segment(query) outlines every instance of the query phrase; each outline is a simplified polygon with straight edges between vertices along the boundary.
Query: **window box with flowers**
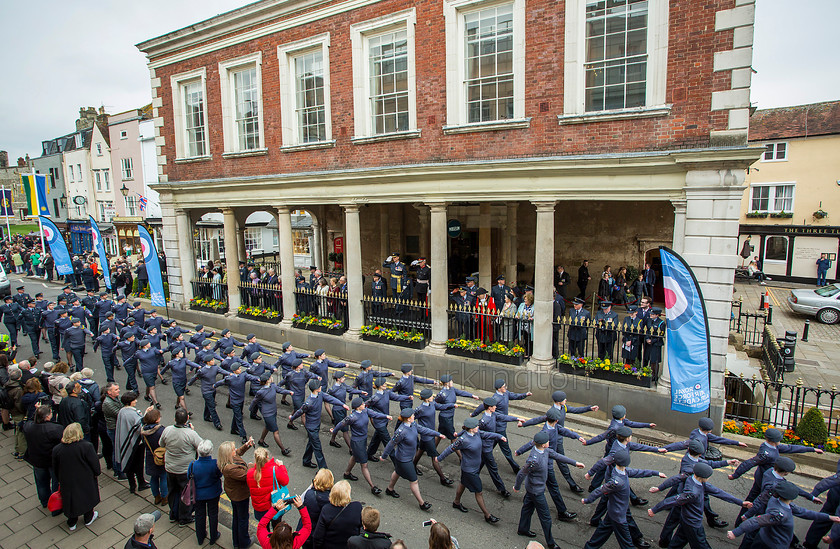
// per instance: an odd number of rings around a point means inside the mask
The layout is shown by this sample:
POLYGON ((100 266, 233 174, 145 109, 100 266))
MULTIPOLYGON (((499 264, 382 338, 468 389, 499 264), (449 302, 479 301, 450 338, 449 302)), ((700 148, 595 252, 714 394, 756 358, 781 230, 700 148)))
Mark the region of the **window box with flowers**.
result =
POLYGON ((486 343, 479 339, 471 340, 456 338, 447 340, 446 354, 503 363, 513 365, 521 365, 524 360, 525 349, 519 345, 514 345, 509 347, 499 342, 490 343, 486 343))
POLYGON ((331 317, 321 317, 313 315, 304 315, 294 314, 291 319, 294 327, 296 328, 323 333, 332 334, 342 333, 346 330, 344 322, 331 317))
POLYGON ((190 300, 190 309, 218 314, 225 314, 228 310, 228 303, 223 301, 212 300, 204 298, 194 298, 190 300))
POLYGON ((572 357, 564 353, 557 361, 558 370, 575 375, 636 386, 650 388, 652 384, 652 372, 650 367, 642 367, 638 362, 634 365, 611 361, 606 359, 579 357, 572 357))
POLYGON ((253 307, 243 305, 238 308, 238 316, 244 318, 248 318, 253 320, 275 324, 279 323, 282 319, 282 314, 279 312, 272 309, 253 307))
POLYGON ((771 213, 770 216, 772 218, 783 218, 788 219, 793 217, 793 213, 792 212, 788 212, 780 211, 782 212, 771 213))
POLYGON ((746 213, 746 217, 749 218, 767 218, 770 214, 767 212, 753 211, 746 213))
POLYGON ((421 349, 426 345, 425 337, 422 332, 412 331, 407 331, 384 327, 379 325, 365 325, 361 327, 362 340, 384 343, 408 348, 421 349))

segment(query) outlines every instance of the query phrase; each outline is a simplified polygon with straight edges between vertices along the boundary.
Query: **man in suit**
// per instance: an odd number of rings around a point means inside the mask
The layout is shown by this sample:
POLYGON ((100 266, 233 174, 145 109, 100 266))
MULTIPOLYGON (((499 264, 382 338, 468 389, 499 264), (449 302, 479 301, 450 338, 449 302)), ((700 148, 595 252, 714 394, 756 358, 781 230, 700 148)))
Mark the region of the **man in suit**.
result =
POLYGON ((581 293, 577 294, 580 299, 585 300, 586 298, 586 290, 588 283, 591 279, 588 269, 588 260, 584 260, 579 268, 577 284, 581 293))
POLYGON ((505 284, 505 275, 501 274, 496 278, 497 284, 491 288, 490 295, 495 304, 497 312, 501 310, 504 304, 504 297, 511 289, 505 284))
POLYGON ((556 291, 561 297, 566 298, 566 289, 570 284, 571 280, 570 276, 564 269, 563 265, 558 265, 555 272, 554 277, 554 286, 556 291))
POLYGON ((427 295, 430 287, 431 271, 430 267, 427 265, 425 257, 420 257, 419 259, 411 263, 411 268, 415 270, 416 274, 415 290, 416 290, 418 301, 423 304, 427 304, 427 295))
POLYGON ((649 263, 646 263, 642 272, 646 291, 645 290, 645 295, 653 297, 654 293, 654 289, 656 281, 656 275, 655 271, 651 268, 649 263))
POLYGON ((569 350, 569 355, 574 356, 584 356, 586 343, 588 326, 590 318, 590 312, 583 308, 584 300, 577 296, 573 301, 573 309, 570 313, 570 325, 568 330, 569 350))

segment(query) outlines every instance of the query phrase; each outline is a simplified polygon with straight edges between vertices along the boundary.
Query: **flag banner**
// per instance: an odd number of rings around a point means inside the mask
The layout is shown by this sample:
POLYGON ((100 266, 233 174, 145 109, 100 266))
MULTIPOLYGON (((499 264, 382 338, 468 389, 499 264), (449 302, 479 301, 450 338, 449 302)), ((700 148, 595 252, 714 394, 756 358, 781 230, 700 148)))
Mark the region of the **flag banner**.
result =
POLYGON ((110 275, 108 260, 105 250, 104 243, 101 233, 95 220, 92 216, 89 216, 92 230, 93 248, 99 256, 103 276, 106 287, 110 290, 112 289, 110 275))
POLYGON ((671 249, 664 247, 660 247, 667 322, 667 359, 671 382, 671 410, 687 413, 703 412, 710 407, 710 364, 711 360, 708 319, 702 293, 693 273, 684 259, 671 249))
POLYGON ((143 225, 138 225, 138 231, 140 235, 143 259, 144 259, 151 292, 151 306, 166 306, 164 287, 160 265, 154 241, 147 229, 143 225))
POLYGON ((139 204, 139 208, 141 212, 145 211, 147 206, 147 200, 145 196, 140 195, 139 204))
POLYGON ((27 215, 32 216, 50 216, 50 212, 48 202, 46 196, 47 191, 46 176, 39 174, 32 174, 30 175, 21 175, 21 181, 27 200, 27 215))
POLYGON ((57 226, 46 216, 40 216, 45 243, 49 245, 50 251, 53 257, 56 271, 60 275, 66 275, 74 273, 70 255, 65 242, 57 226))
POLYGON ((12 189, 3 189, 2 192, 2 196, 0 196, 0 216, 7 217, 13 217, 13 206, 12 189))

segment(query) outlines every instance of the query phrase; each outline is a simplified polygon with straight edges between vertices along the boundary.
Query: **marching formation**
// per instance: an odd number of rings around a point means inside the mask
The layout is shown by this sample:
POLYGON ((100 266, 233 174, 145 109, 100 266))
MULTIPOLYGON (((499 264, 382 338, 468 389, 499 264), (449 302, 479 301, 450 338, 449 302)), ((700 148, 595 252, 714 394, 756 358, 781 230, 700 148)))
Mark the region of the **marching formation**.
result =
MULTIPOLYGON (((224 430, 216 410, 216 388, 226 385, 233 414, 229 432, 249 444, 244 417, 246 401, 250 395, 249 418, 264 423, 256 445, 267 449, 269 433, 284 457, 292 454, 291 445, 283 442, 278 425, 278 406, 289 406, 285 428, 296 431, 299 418, 307 436, 301 465, 315 469, 328 468, 321 441, 323 410, 331 421, 329 446, 341 449, 340 436, 351 453, 342 478, 358 482, 353 472, 357 464, 372 494, 380 497, 383 490, 373 482, 368 464, 389 460, 393 469, 384 495, 401 498, 396 486, 403 480, 422 511, 433 507, 422 496, 417 465, 426 455, 442 486, 455 486, 451 508, 469 513, 462 500, 465 491, 471 492, 487 524, 499 523, 484 497, 482 472, 485 468, 495 490, 503 499, 512 497, 495 457, 497 447, 515 476, 511 490, 524 492, 517 533, 533 539, 531 521, 535 511, 548 548, 558 547, 552 531, 553 520, 546 492, 555 506, 557 521, 573 521, 578 514, 569 510, 561 493, 554 464, 572 493, 584 494, 568 469, 586 465, 566 455, 565 438, 587 446, 605 442, 604 457, 592 465, 584 477, 591 482, 582 504, 597 504, 588 522, 595 530, 586 548, 600 548, 613 535, 621 548, 649 547, 631 514, 632 506, 647 506, 648 501, 635 493, 629 478, 659 477, 666 480, 648 492, 668 491, 666 497, 647 511, 650 516, 668 512, 659 537, 659 547, 708 547, 702 521, 717 529, 729 526, 710 506, 710 495, 741 508, 728 538, 744 537, 740 547, 795 547, 793 516, 814 521, 804 546, 813 547, 823 537, 840 547, 840 528, 836 510, 840 497, 840 472, 820 482, 809 494, 783 478, 795 469, 794 461, 782 455, 822 450, 781 443, 782 432, 770 427, 758 454, 746 461, 709 459, 709 444, 745 445, 713 434, 714 422, 704 417, 686 440, 659 447, 633 442, 633 429, 653 428, 656 424, 629 420, 624 405, 611 408, 612 421, 604 432, 588 440, 565 427, 566 415, 598 411, 598 406, 569 407, 563 390, 552 393, 553 404, 543 415, 531 419, 510 415, 509 403, 532 395, 509 391, 503 379, 495 381, 495 394, 484 399, 454 386, 451 374, 434 380, 416 375, 410 363, 401 365, 399 378, 389 385, 390 372, 373 370, 370 360, 362 361, 351 385, 346 382, 347 364, 331 360, 323 348, 310 357, 286 341, 277 356, 250 334, 240 342, 226 328, 219 335, 199 324, 188 330, 120 294, 113 301, 108 291, 79 298, 68 285, 50 302, 40 292, 32 299, 21 285, 0 310, 14 351, 19 330, 31 340, 34 355, 40 355, 40 341, 47 341, 54 361, 63 359, 75 373, 85 370, 85 344, 89 338, 100 355, 108 383, 114 384, 119 371, 125 376, 125 386, 139 395, 138 373, 152 410, 163 406, 158 384, 169 385, 164 374, 171 372, 174 408, 191 417, 185 396, 197 384, 204 402, 203 419, 224 430), (685 451, 677 473, 670 477, 664 472, 630 468, 632 452, 662 452, 685 451), (754 484, 743 500, 709 483, 715 468, 737 467, 727 478, 735 479, 754 469, 754 484), (540 426, 532 440, 512 453, 507 436, 509 422, 520 428, 540 426), (790 503, 799 496, 821 505, 818 495, 828 489, 830 494, 819 513, 790 503), (465 399, 480 401, 460 426, 455 424, 455 409, 464 406, 465 399), (446 475, 441 464, 454 454, 460 463, 457 482, 446 475), (399 413, 392 415, 391 401, 399 402, 399 413), (394 416, 398 416, 395 429, 388 430, 394 416), (314 359, 305 369, 304 359, 314 359)), ((116 464, 119 440, 112 440, 116 464)))

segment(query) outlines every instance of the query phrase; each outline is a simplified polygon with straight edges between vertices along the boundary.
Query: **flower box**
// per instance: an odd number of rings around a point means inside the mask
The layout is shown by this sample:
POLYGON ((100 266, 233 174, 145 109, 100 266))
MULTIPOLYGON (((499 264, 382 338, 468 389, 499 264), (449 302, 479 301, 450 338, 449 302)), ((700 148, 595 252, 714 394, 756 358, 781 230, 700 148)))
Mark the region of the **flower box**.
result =
POLYGON ((587 371, 584 367, 576 368, 569 364, 558 362, 557 367, 559 371, 569 374, 625 384, 640 387, 651 388, 652 384, 652 378, 648 376, 637 377, 633 375, 625 374, 604 370, 591 369, 587 371))
POLYGON ((296 323, 292 325, 296 328, 320 333, 337 335, 343 332, 345 330, 342 328, 335 329, 315 324, 296 323))
POLYGON ((374 342, 397 346, 406 348, 417 349, 423 349, 426 345, 426 340, 415 341, 411 341, 400 339, 395 339, 384 337, 380 337, 367 334, 362 334, 362 339, 366 341, 374 342))
POLYGON ((222 309, 223 308, 215 308, 204 306, 194 305, 190 305, 190 309, 198 311, 211 313, 216 314, 224 314, 228 311, 226 308, 222 309))
POLYGON ((519 366, 523 364, 525 357, 521 356, 517 356, 505 355, 497 353, 492 353, 484 351, 473 351, 452 347, 446 348, 446 354, 454 356, 460 356, 477 360, 481 360, 519 366))
POLYGON ((244 313, 240 313, 237 315, 241 318, 244 318, 266 323, 277 324, 281 322, 282 318, 278 316, 279 317, 270 318, 263 316, 255 315, 244 313))

